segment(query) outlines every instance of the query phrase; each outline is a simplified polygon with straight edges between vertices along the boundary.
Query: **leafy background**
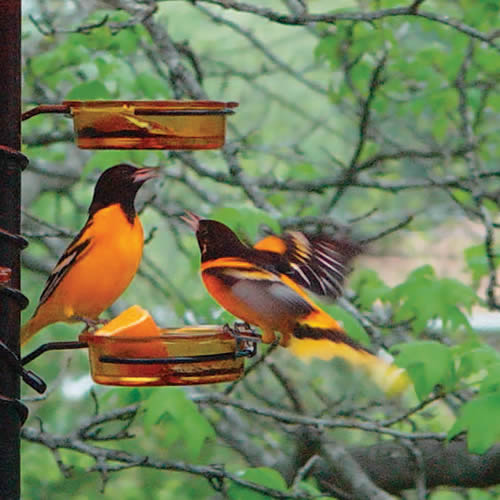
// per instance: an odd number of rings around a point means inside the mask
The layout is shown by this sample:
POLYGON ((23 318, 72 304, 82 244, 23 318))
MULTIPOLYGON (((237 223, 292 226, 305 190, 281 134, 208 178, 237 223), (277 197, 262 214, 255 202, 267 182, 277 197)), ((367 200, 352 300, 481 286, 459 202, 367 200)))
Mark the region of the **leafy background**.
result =
MULTIPOLYGON (((138 202, 147 240, 142 266, 133 283, 107 314, 113 316, 134 302, 148 308, 161 326, 233 321, 206 293, 198 276, 199 256, 196 241, 178 218, 186 209, 226 222, 249 243, 270 231, 298 228, 353 235, 369 243, 367 255, 359 259, 343 300, 324 307, 342 322, 352 336, 374 348, 391 348, 413 379, 416 393, 389 401, 370 382, 338 361, 302 363, 283 350, 263 347, 250 374, 237 384, 182 388, 128 389, 92 385, 85 353, 48 353, 31 367, 48 381, 50 390, 43 398, 24 390, 31 417, 23 431, 23 499, 176 498, 378 498, 499 499, 500 457, 500 359, 498 353, 497 260, 499 119, 499 5, 495 0, 353 1, 300 0, 270 1, 159 1, 109 0, 103 2, 24 0, 23 5, 23 104, 25 109, 68 99, 209 99, 240 102, 237 113, 228 119, 227 144, 221 152, 79 151, 74 144, 71 120, 58 115, 41 115, 23 123, 23 151, 31 159, 23 180, 23 234, 31 240, 23 260, 23 289, 32 300, 25 318, 31 314, 47 274, 67 243, 85 221, 94 182, 101 171, 119 162, 162 167, 161 181, 144 187, 138 202)), ((29 345, 77 337, 78 327, 55 324, 29 345)))

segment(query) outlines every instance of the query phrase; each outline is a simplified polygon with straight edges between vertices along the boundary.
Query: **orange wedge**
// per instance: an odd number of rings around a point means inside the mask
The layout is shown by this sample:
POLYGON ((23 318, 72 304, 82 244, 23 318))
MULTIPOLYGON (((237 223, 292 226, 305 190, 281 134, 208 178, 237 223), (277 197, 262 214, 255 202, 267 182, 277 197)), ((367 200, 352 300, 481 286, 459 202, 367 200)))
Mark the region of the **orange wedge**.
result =
POLYGON ((138 305, 134 305, 111 320, 93 334, 99 336, 141 337, 155 336, 160 334, 160 330, 149 313, 138 305))
MULTIPOLYGON (((95 348, 99 349, 99 354, 119 358, 146 358, 150 359, 167 357, 167 350, 164 341, 160 336, 161 332, 149 313, 138 305, 134 305, 111 320, 94 333, 95 343, 95 348), (150 338, 155 336, 159 338, 150 338)), ((151 365, 112 364, 106 365, 109 370, 117 370, 121 376, 137 376, 152 377, 163 371, 168 370, 168 365, 151 365)), ((89 345, 93 344, 90 340, 89 345)))

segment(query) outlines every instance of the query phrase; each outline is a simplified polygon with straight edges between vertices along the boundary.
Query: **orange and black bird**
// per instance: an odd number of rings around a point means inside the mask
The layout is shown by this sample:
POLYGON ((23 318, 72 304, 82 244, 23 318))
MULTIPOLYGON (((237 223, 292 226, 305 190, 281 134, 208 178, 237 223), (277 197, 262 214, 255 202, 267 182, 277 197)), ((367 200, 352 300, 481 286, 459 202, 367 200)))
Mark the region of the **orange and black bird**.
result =
POLYGON ((250 324, 261 328, 263 343, 272 343, 275 339, 275 332, 281 333, 280 344, 289 348, 297 357, 307 360, 314 358, 328 360, 334 357, 343 358, 352 365, 365 369, 379 386, 389 393, 401 392, 409 382, 403 370, 374 355, 348 336, 340 324, 311 300, 304 289, 334 299, 341 295, 345 277, 349 270, 349 263, 361 250, 360 246, 349 241, 337 240, 321 234, 310 236, 298 231, 290 231, 281 236, 270 235, 251 247, 241 242, 232 230, 218 221, 205 219, 189 212, 183 219, 195 231, 201 253, 201 276, 207 290, 218 303, 233 315, 250 324))
POLYGON ((153 168, 138 168, 125 164, 120 164, 105 170, 99 178, 95 186, 93 198, 88 211, 89 217, 82 229, 65 251, 50 274, 33 316, 21 329, 21 345, 25 344, 33 335, 46 326, 60 321, 69 322, 84 321, 88 326, 94 324, 101 313, 111 305, 126 289, 135 275, 141 260, 144 242, 142 225, 135 210, 134 201, 138 191, 145 181, 157 176, 157 170, 153 168))

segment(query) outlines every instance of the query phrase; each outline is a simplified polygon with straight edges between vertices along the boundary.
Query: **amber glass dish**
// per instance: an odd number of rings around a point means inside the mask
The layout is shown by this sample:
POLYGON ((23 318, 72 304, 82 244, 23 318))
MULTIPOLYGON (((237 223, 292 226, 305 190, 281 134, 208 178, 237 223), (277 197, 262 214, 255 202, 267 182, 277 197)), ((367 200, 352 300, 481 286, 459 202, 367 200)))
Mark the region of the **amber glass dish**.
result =
POLYGON ((244 357, 240 353, 235 338, 221 326, 204 325, 161 330, 160 336, 140 337, 101 336, 86 332, 80 335, 79 340, 88 344, 92 379, 97 383, 108 385, 131 386, 182 385, 203 384, 232 381, 242 376, 244 365, 244 357))
POLYGON ((78 147, 84 149, 174 149, 178 150, 215 149, 222 147, 225 141, 226 115, 234 113, 233 109, 239 105, 235 102, 171 100, 167 101, 65 101, 63 104, 69 107, 74 120, 74 126, 78 147))

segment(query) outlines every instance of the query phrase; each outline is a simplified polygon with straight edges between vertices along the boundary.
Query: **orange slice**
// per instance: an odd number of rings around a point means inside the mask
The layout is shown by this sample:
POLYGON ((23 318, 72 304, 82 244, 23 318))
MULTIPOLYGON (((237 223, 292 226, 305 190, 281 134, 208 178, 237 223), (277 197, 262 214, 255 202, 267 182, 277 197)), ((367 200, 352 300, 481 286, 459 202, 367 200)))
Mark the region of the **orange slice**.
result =
MULTIPOLYGON (((161 331, 158 327, 149 313, 138 305, 134 305, 107 323, 93 335, 97 338, 102 339, 103 343, 99 342, 100 355, 105 355, 120 358, 144 358, 151 359, 168 357, 167 350, 164 342, 160 335, 161 331), (157 339, 146 338, 158 336, 157 339)), ((168 365, 142 365, 121 364, 113 366, 118 369, 121 376, 137 376, 152 377, 168 369, 168 365)))
POLYGON ((149 313, 138 305, 134 305, 111 320, 93 334, 97 336, 143 337, 159 335, 160 330, 149 313))

